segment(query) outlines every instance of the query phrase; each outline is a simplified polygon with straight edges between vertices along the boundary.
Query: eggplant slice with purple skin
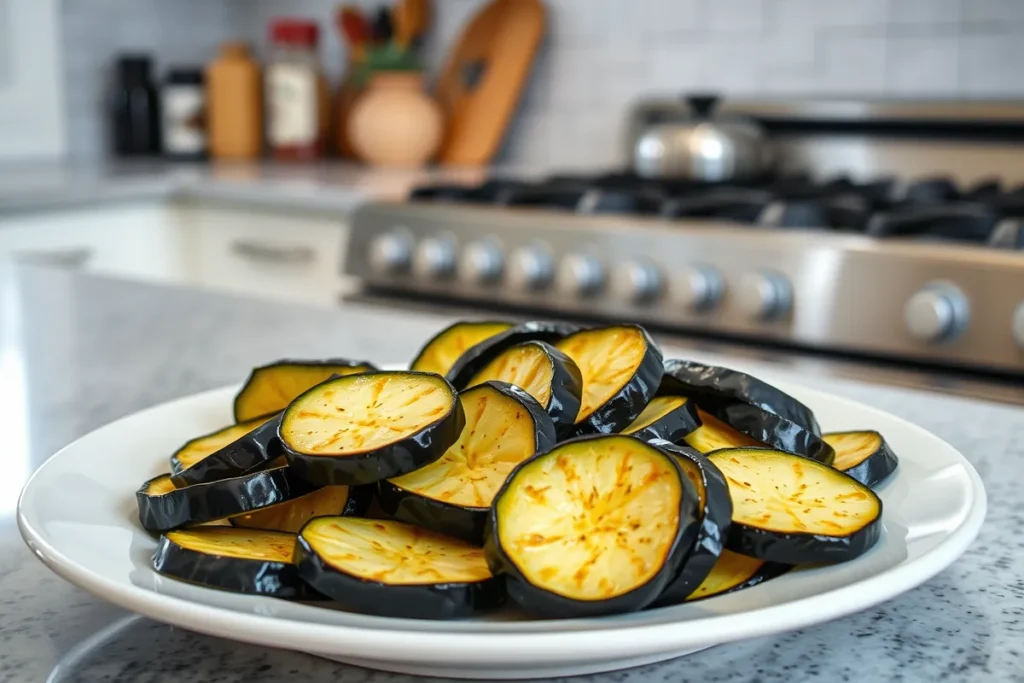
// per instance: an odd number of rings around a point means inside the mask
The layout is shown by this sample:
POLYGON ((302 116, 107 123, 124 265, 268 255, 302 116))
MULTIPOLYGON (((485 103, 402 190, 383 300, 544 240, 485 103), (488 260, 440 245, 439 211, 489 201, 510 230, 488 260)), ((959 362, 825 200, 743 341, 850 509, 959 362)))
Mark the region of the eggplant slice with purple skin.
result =
POLYGON ((484 549, 491 571, 505 576, 508 596, 530 615, 545 618, 587 617, 641 610, 655 601, 678 571, 698 532, 696 489, 682 473, 674 456, 632 437, 621 435, 590 435, 567 441, 520 464, 507 480, 491 506, 484 549))
POLYGON ((556 441, 555 427, 549 415, 535 399, 519 387, 502 382, 490 381, 461 392, 459 398, 466 416, 466 425, 456 443, 437 461, 406 475, 380 482, 379 499, 382 509, 399 520, 479 545, 483 543, 484 531, 490 506, 496 494, 515 466, 538 452, 552 447, 556 441))
POLYGON ((782 575, 792 569, 792 565, 768 562, 729 551, 724 549, 717 562, 704 580, 688 596, 685 601, 692 602, 730 593, 755 586, 782 575))
POLYGON ((464 352, 447 372, 446 377, 459 390, 464 389, 473 377, 496 357, 509 348, 530 341, 541 341, 553 343, 578 330, 578 326, 567 323, 539 321, 531 321, 516 325, 484 340, 464 352))
POLYGON ((140 522, 148 531, 160 533, 184 527, 217 521, 276 505, 310 493, 315 488, 297 477, 288 465, 271 468, 235 477, 181 487, 175 485, 169 474, 160 475, 144 483, 136 494, 140 522))
POLYGON ((280 413, 297 397, 312 387, 325 381, 334 376, 342 376, 377 371, 376 367, 368 362, 343 359, 311 360, 299 360, 285 359, 253 369, 248 379, 234 400, 234 416, 236 422, 244 422, 264 416, 280 413))
POLYGON ((732 503, 727 482, 721 471, 709 460, 692 448, 677 446, 663 440, 653 440, 650 444, 675 456, 683 473, 693 484, 698 494, 700 526, 694 543, 678 572, 654 604, 655 607, 680 603, 684 601, 706 581, 721 557, 731 524, 732 514, 732 503))
POLYGON ((620 325, 579 331, 554 344, 577 364, 583 376, 583 392, 580 409, 575 421, 577 434, 603 433, 607 434, 620 432, 638 418, 657 391, 663 377, 662 352, 642 327, 635 325, 620 325))
POLYGON ((424 345, 411 364, 410 369, 419 372, 431 372, 445 376, 455 363, 469 349, 514 327, 513 322, 501 321, 460 321, 446 328, 434 336, 424 345))
POLYGON ((872 488, 884 482, 898 467, 898 458, 878 431, 852 431, 850 432, 836 432, 824 434, 822 438, 837 452, 832 467, 844 472, 863 484, 872 488))
POLYGON ((481 549, 464 542, 397 521, 340 517, 321 517, 312 520, 301 530, 296 547, 296 560, 301 577, 319 592, 351 608, 381 616, 421 619, 451 619, 468 617, 500 606, 505 600, 503 581, 490 572, 481 549))
POLYGON ((673 443, 677 443, 701 427, 702 423, 695 403, 685 397, 677 396, 658 396, 650 401, 638 417, 621 432, 646 441, 657 439, 673 443))
MULTIPOLYGON (((173 473, 171 479, 175 485, 181 487, 197 484, 213 482, 222 479, 239 476, 259 469, 284 454, 278 435, 281 414, 277 414, 268 419, 261 425, 215 451, 200 458, 187 467, 173 473)), ((178 462, 184 462, 179 455, 178 462)))
POLYGON ((374 490, 370 484, 363 486, 326 486, 300 497, 246 514, 230 518, 229 522, 232 526, 246 528, 288 532, 295 534, 311 519, 322 516, 364 516, 368 510, 373 498, 374 490))
POLYGON ((801 456, 772 449, 745 448, 714 451, 708 457, 726 477, 733 506, 732 522, 726 544, 730 550, 766 561, 792 565, 836 563, 854 559, 872 548, 881 536, 882 502, 872 490, 843 472, 801 456))
POLYGON ((493 380, 507 383, 520 387, 533 397, 549 414, 557 429, 562 433, 572 432, 579 411, 583 389, 583 382, 581 372, 572 359, 546 342, 532 341, 511 347, 498 355, 469 380, 467 389, 493 380))
POLYGON ((679 360, 667 360, 664 365, 664 373, 660 393, 687 396, 696 402, 698 406, 743 434, 770 447, 804 456, 830 465, 836 453, 820 436, 820 428, 811 410, 783 392, 751 376, 723 368, 679 360), (795 415, 800 421, 792 420, 795 415))
POLYGON ((186 469, 191 467, 208 456, 239 440, 276 416, 271 415, 246 422, 232 425, 190 440, 173 453, 170 459, 171 473, 175 475, 186 469))
POLYGON ((697 413, 701 426, 683 438, 684 443, 705 455, 716 450, 727 448, 756 447, 767 447, 766 445, 740 432, 713 416, 698 408, 697 413))
POLYGON ((176 531, 172 531, 161 537, 152 559, 152 567, 160 574, 201 586, 239 593, 298 600, 323 599, 300 577, 294 558, 296 534, 276 531, 237 529, 227 527, 211 527, 176 531))
POLYGON ((665 361, 665 389, 669 392, 692 397, 699 401, 705 398, 738 401, 779 416, 816 435, 821 436, 821 430, 811 409, 796 399, 777 388, 751 375, 723 367, 706 365, 695 361, 672 359, 665 361))
POLYGON ((346 376, 317 385, 292 402, 282 417, 279 434, 289 464, 297 475, 318 486, 369 484, 411 472, 437 460, 457 441, 465 423, 464 414, 456 392, 449 382, 438 374, 411 372, 380 372, 346 376))

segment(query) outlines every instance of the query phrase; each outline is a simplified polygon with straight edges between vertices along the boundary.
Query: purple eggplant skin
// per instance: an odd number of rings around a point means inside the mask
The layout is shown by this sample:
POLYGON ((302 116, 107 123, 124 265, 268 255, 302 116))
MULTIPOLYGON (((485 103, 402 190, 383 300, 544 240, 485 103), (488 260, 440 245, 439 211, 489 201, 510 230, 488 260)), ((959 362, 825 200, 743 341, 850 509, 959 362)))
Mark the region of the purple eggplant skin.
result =
MULTIPOLYGON (((245 391, 258 373, 281 366, 291 365, 315 367, 363 368, 363 372, 375 372, 379 369, 373 364, 367 361, 355 361, 348 359, 332 358, 320 360, 282 359, 266 365, 254 368, 233 401, 233 412, 236 422, 242 422, 259 416, 247 416, 245 409, 245 391)), ((278 409, 283 411, 286 406, 282 406, 278 409)))
POLYGON ((299 575, 298 569, 295 564, 261 560, 226 557, 207 554, 179 546, 166 536, 161 536, 152 559, 153 569, 163 575, 197 585, 238 593, 294 600, 323 600, 322 596, 310 587, 299 575))
POLYGON ((553 422, 560 435, 572 433, 582 400, 583 386, 582 373, 574 361, 560 350, 545 342, 539 341, 526 342, 541 348, 551 364, 552 371, 551 393, 547 404, 544 408, 553 422))
POLYGON ((472 378, 492 360, 505 350, 522 343, 530 341, 538 341, 551 342, 556 341, 578 330, 578 326, 563 322, 531 321, 520 324, 481 342, 464 352, 447 373, 446 378, 459 390, 465 388, 472 378))
MULTIPOLYGON (((899 462, 898 458, 891 448, 880 434, 873 432, 878 435, 881 443, 880 448, 859 463, 854 466, 842 471, 864 485, 873 488, 879 485, 895 472, 898 467, 899 462)), ((872 430, 857 430, 862 432, 872 430)))
MULTIPOLYGON (((408 437, 370 452, 343 456, 310 455, 291 449, 283 433, 288 411, 284 413, 278 431, 288 463, 299 477, 316 486, 372 484, 382 480, 411 472, 437 460, 456 442, 465 424, 465 415, 460 401, 454 400, 448 412, 408 437)), ((313 391, 323 390, 323 384, 308 390, 313 391)), ((396 372, 390 374, 424 374, 428 373, 396 372)), ((346 376, 336 381, 347 381, 351 376, 346 376)), ((439 379, 439 375, 429 374, 431 378, 439 379)), ((453 387, 449 387, 452 393, 456 393, 453 387)))
POLYGON ((699 511, 700 526, 693 546, 676 575, 652 605, 656 607, 681 603, 700 586, 710 573, 721 554, 732 522, 732 504, 727 482, 720 469, 696 450, 685 446, 678 446, 663 440, 649 442, 676 457, 684 470, 689 469, 697 474, 697 479, 703 489, 703 509, 699 511))
POLYGON ((688 435, 702 426, 696 403, 692 400, 687 400, 686 403, 659 418, 653 423, 629 435, 648 442, 663 440, 672 444, 680 442, 688 435))
POLYGON ((637 325, 624 325, 623 327, 634 327, 640 331, 646 343, 647 348, 641 361, 634 374, 619 391, 584 420, 576 424, 576 435, 599 434, 614 434, 629 426, 640 414, 657 392, 663 378, 663 355, 660 348, 645 329, 637 325))
POLYGON ((362 612, 386 617, 439 620, 464 618, 499 607, 506 601, 503 578, 495 577, 477 582, 406 585, 389 584, 360 578, 335 569, 321 559, 300 534, 296 544, 295 558, 299 574, 314 590, 338 602, 362 612))
POLYGON ((172 480, 176 486, 185 486, 210 482, 226 478, 238 476, 257 469, 285 453, 277 434, 281 418, 280 414, 237 440, 188 467, 172 474, 172 480))
MULTIPOLYGON (((384 512, 401 521, 480 546, 483 542, 489 507, 465 507, 422 496, 402 488, 387 480, 379 482, 378 499, 384 512)), ((461 395, 483 390, 497 392, 516 401, 532 417, 535 440, 534 453, 550 449, 557 441, 555 425, 547 412, 531 395, 515 385, 497 381, 489 381, 462 391, 461 395)))
POLYGON ((209 522, 247 513, 296 498, 311 492, 316 488, 300 478, 288 467, 278 467, 236 477, 180 488, 162 495, 150 495, 145 492, 150 482, 165 475, 148 480, 136 493, 140 523, 150 532, 161 533, 186 526, 209 522))
POLYGON ((747 404, 735 402, 731 403, 716 402, 705 399, 696 400, 700 406, 738 431, 751 437, 773 448, 805 457, 830 466, 835 458, 835 450, 819 436, 784 418, 747 404))
POLYGON ((500 499, 515 488, 517 474, 530 463, 540 458, 555 457, 564 449, 580 443, 596 440, 634 437, 615 435, 586 435, 560 443, 548 451, 537 454, 514 469, 495 498, 490 510, 485 534, 484 555, 494 576, 504 576, 506 589, 510 599, 532 616, 543 618, 563 618, 590 617, 638 611, 650 605, 658 598, 675 575, 693 544, 699 527, 696 489, 685 475, 674 457, 659 449, 655 449, 671 463, 678 476, 681 488, 678 531, 662 566, 648 582, 621 595, 609 599, 589 601, 572 599, 533 585, 520 570, 508 550, 501 545, 498 534, 500 523, 497 512, 500 499))
MULTIPOLYGON (((880 513, 871 523, 847 536, 839 537, 800 532, 788 533, 762 529, 733 521, 726 542, 726 547, 731 551, 766 561, 790 565, 805 564, 823 564, 840 563, 857 558, 872 548, 880 538, 882 530, 882 517, 880 513)), ((878 508, 881 512, 881 501, 878 508)))
MULTIPOLYGON (((727 590, 714 594, 688 600, 685 602, 696 602, 713 598, 718 596, 725 595, 749 588, 760 584, 783 575, 793 569, 792 565, 769 562, 765 562, 754 574, 744 581, 737 585, 727 590)), ((663 606, 659 604, 655 606, 663 606)))
POLYGON ((791 396, 764 381, 745 373, 721 367, 707 365, 693 361, 672 359, 665 361, 666 389, 670 391, 678 390, 680 394, 698 399, 705 397, 727 399, 747 404, 783 418, 816 436, 821 436, 820 427, 811 409, 791 396))

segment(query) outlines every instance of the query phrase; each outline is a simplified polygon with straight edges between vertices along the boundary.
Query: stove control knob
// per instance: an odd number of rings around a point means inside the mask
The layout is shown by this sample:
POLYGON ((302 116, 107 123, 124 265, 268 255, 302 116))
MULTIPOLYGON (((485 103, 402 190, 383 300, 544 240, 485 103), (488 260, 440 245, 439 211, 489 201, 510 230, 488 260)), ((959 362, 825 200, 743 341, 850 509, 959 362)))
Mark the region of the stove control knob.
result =
POLYGON ((380 274, 395 274, 407 272, 412 259, 413 239, 411 233, 404 229, 399 229, 374 237, 370 242, 368 252, 370 266, 373 271, 380 274))
POLYGON ((419 278, 432 279, 445 279, 453 273, 455 266, 455 249, 454 240, 449 237, 438 236, 422 239, 416 247, 413 255, 412 266, 413 273, 419 278))
POLYGON ((965 330, 969 323, 969 302, 960 289, 948 283, 936 282, 928 285, 913 295, 907 302, 904 308, 904 318, 907 329, 912 336, 921 341, 933 343, 944 342, 952 340, 965 330))
POLYGON ((458 267, 460 279, 468 284, 492 284, 500 278, 504 267, 504 259, 500 244, 492 240, 473 241, 465 247, 458 267))
POLYGON ((611 289, 615 296, 621 300, 634 303, 647 303, 657 298, 661 291, 663 278, 657 265, 647 260, 631 260, 614 269, 611 282, 611 289))
POLYGON ((770 271, 760 271, 745 275, 741 280, 736 294, 740 308, 751 318, 764 321, 780 319, 790 312, 792 305, 792 287, 789 280, 784 275, 770 271))
POLYGON ((1013 317, 1012 326, 1012 330, 1015 341, 1020 348, 1024 349, 1024 302, 1021 302, 1016 309, 1013 317))
POLYGON ((557 287, 563 293, 576 296, 587 296, 595 294, 603 288, 605 277, 603 264, 594 256, 582 253, 571 253, 563 258, 559 265, 557 276, 557 287))
POLYGON ((540 245, 517 248, 511 256, 507 277, 508 285, 518 291, 535 291, 544 289, 550 284, 553 277, 553 259, 549 251, 540 245))
POLYGON ((720 302, 724 289, 723 278, 717 269, 704 265, 693 265, 682 269, 677 278, 674 287, 675 296, 687 310, 694 312, 703 312, 713 308, 720 302))

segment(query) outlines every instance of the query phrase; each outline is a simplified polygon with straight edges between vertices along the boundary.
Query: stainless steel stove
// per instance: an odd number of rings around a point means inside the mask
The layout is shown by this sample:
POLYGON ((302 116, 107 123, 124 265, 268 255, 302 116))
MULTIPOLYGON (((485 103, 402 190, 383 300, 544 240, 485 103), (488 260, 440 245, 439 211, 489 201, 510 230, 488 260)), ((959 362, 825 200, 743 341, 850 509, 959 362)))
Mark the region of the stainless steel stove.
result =
MULTIPOLYGON (((622 172, 526 179, 501 177, 473 186, 443 185, 417 188, 406 202, 367 204, 354 215, 345 270, 372 292, 513 308, 534 315, 641 321, 669 329, 731 339, 1024 377, 1024 103, 735 102, 722 107, 755 118, 770 134, 780 162, 772 176, 739 183, 710 184, 643 180, 622 172)), ((633 113, 634 123, 671 113, 678 101, 643 102, 633 113)))

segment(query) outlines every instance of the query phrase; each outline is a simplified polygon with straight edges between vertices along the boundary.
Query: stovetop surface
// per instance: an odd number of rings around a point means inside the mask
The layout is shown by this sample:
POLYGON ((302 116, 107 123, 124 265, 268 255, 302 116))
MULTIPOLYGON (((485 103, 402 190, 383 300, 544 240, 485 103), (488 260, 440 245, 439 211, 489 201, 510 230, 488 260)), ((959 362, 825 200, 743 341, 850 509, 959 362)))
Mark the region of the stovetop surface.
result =
POLYGON ((438 184, 414 188, 409 197, 414 202, 544 208, 580 214, 636 215, 675 220, 697 219, 745 224, 757 229, 812 229, 892 239, 964 243, 1008 249, 1024 249, 1024 185, 1007 187, 998 179, 984 180, 964 187, 947 177, 938 176, 905 181, 890 176, 863 183, 843 176, 818 181, 806 174, 777 175, 738 182, 713 183, 693 181, 644 179, 627 172, 611 172, 592 175, 553 175, 537 181, 497 177, 475 185, 438 184))

